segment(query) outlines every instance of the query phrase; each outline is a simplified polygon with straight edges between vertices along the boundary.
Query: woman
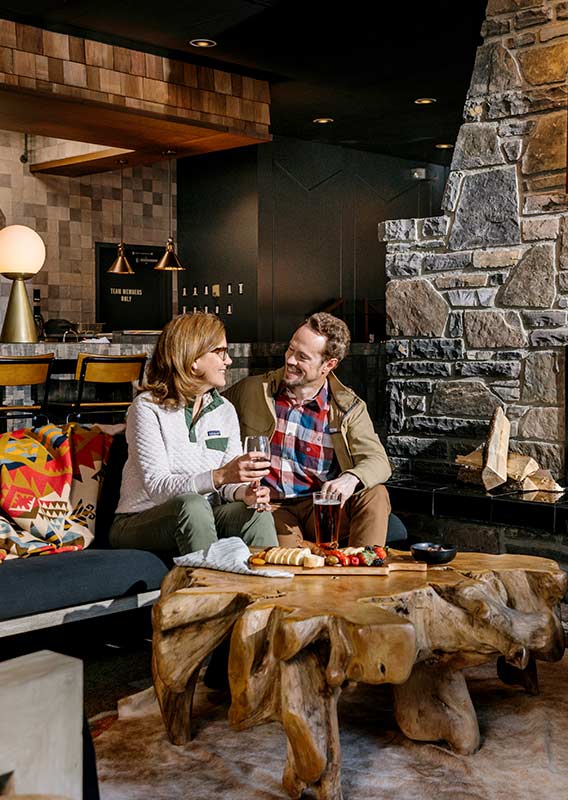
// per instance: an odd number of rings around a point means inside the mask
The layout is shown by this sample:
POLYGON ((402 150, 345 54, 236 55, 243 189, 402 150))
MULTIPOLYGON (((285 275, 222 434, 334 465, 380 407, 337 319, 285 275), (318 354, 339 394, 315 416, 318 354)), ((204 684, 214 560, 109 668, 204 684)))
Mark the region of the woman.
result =
POLYGON ((169 322, 161 332, 148 367, 144 391, 135 398, 128 412, 126 430, 128 458, 123 471, 120 499, 110 533, 112 547, 187 552, 204 549, 218 538, 239 535, 248 545, 264 547, 278 544, 272 514, 255 510, 252 506, 269 504, 268 489, 257 484, 268 473, 269 461, 252 462, 249 454, 242 454, 238 419, 234 407, 217 392, 226 384, 226 370, 231 363, 223 324, 215 315, 201 313, 179 316, 169 322))

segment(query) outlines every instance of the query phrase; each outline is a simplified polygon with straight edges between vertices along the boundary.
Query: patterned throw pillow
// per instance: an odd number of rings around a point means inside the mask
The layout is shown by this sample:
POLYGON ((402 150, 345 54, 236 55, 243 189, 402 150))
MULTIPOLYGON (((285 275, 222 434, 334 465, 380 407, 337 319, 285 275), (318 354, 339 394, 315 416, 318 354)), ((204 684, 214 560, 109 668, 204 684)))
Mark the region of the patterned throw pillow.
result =
POLYGON ((52 425, 23 429, 0 435, 0 553, 3 549, 10 556, 27 556, 72 549, 82 549, 92 542, 102 466, 106 463, 112 437, 96 427, 86 428, 71 422, 62 428, 52 425))

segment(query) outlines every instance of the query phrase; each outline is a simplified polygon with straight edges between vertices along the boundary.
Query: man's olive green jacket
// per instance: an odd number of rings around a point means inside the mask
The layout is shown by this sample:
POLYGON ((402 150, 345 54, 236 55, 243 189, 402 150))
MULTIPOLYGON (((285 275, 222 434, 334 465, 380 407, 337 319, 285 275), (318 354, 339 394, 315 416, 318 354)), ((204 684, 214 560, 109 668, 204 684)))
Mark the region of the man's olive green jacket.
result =
MULTIPOLYGON (((357 476, 362 484, 359 488, 370 488, 387 481, 391 474, 391 468, 383 446, 374 430, 366 405, 352 390, 344 386, 331 372, 328 376, 329 386, 329 430, 341 472, 349 471, 357 476)), ((240 423, 242 440, 249 435, 265 435, 271 438, 275 430, 276 422, 274 397, 282 380, 284 368, 259 375, 246 378, 225 390, 224 395, 236 408, 240 423)))

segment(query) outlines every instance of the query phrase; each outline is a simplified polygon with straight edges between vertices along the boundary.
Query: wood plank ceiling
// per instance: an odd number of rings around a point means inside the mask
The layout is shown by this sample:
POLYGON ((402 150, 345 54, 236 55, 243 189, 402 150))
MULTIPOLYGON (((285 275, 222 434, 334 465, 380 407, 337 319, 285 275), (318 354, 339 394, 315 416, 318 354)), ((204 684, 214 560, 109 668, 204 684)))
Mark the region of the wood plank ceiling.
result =
POLYGON ((72 153, 59 160, 32 164, 31 171, 74 176, 115 169, 121 159, 126 159, 129 166, 151 163, 169 157, 183 157, 269 141, 270 97, 267 82, 185 62, 83 39, 0 19, 0 51, 3 70, 0 74, 0 106, 3 128, 94 145, 91 152, 72 153))

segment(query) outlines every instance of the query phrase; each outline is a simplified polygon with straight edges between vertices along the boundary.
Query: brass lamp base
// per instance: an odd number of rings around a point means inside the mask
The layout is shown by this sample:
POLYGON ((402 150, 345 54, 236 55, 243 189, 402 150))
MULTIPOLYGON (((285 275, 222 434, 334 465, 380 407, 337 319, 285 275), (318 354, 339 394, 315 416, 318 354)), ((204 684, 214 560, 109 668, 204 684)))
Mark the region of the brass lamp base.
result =
POLYGON ((38 341, 37 331, 24 281, 32 276, 32 273, 2 273, 4 277, 8 278, 13 281, 1 334, 0 335, 0 343, 34 343, 38 341))

